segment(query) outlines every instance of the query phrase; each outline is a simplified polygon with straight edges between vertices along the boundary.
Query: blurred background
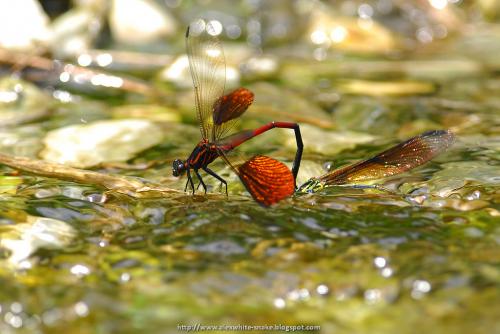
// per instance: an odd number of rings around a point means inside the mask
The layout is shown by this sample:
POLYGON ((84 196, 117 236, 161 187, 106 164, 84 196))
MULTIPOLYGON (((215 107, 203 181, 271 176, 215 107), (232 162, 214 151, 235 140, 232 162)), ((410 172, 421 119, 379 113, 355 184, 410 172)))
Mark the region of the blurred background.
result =
MULTIPOLYGON (((366 0, 328 1, 306 0, 72 0, 0 0, 0 163, 12 155, 154 182, 172 190, 159 198, 140 198, 90 185, 39 176, 0 166, 0 333, 178 333, 178 325, 276 325, 320 325, 322 333, 500 333, 500 255, 500 187, 500 0, 366 0), (227 90, 244 85, 255 93, 255 102, 242 118, 245 129, 273 121, 292 121, 300 123, 305 149, 297 184, 343 165, 365 159, 398 142, 428 130, 451 129, 459 138, 451 150, 423 167, 379 182, 398 194, 356 189, 327 189, 289 199, 268 210, 255 204, 231 170, 218 160, 212 168, 229 182, 229 198, 219 192, 217 181, 205 176, 210 192, 193 196, 183 193, 185 179, 172 177, 171 164, 175 158, 185 159, 200 139, 184 38, 187 25, 200 17, 210 22, 225 49, 227 90)), ((240 146, 242 155, 267 154, 291 165, 295 151, 295 137, 287 130, 273 130, 240 146)))

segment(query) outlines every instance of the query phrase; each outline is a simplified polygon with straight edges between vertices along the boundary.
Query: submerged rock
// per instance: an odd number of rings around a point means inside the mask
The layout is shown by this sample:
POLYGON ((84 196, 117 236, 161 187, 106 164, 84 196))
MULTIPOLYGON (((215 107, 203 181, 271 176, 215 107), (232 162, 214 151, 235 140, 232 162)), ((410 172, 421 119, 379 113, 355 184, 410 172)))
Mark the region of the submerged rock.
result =
POLYGON ((102 19, 103 9, 100 13, 89 5, 88 7, 75 8, 65 13, 56 19, 52 25, 52 51, 56 57, 67 57, 76 56, 90 49, 94 41, 100 32, 103 25, 102 19))
POLYGON ((77 233, 72 226, 62 221, 50 218, 31 216, 27 215, 25 222, 9 226, 7 232, 2 232, 0 242, 0 246, 10 251, 10 255, 8 259, 9 263, 19 269, 31 267, 31 262, 24 262, 29 256, 41 248, 58 249, 62 248, 68 245, 77 233))
POLYGON ((6 127, 35 121, 49 115, 52 101, 51 97, 45 94, 38 88, 32 84, 21 80, 10 77, 0 79, 0 127, 6 127))
POLYGON ((27 126, 17 127, 10 129, 3 129, 0 132, 0 152, 11 155, 16 156, 35 158, 40 150, 43 148, 41 137, 44 133, 42 129, 38 126, 32 125, 27 126))
POLYGON ((492 185, 500 184, 500 176, 498 167, 484 161, 459 161, 457 162, 450 162, 440 165, 443 169, 435 173, 434 178, 436 180, 446 180, 447 182, 451 182, 455 180, 464 181, 462 180, 472 181, 492 185))
POLYGON ((138 153, 161 142, 163 138, 163 134, 160 128, 150 121, 134 119, 99 121, 90 124, 74 125, 50 131, 44 139, 45 148, 40 154, 42 158, 48 161, 60 163, 75 167, 86 168, 94 166, 104 162, 123 162, 133 157, 138 153))

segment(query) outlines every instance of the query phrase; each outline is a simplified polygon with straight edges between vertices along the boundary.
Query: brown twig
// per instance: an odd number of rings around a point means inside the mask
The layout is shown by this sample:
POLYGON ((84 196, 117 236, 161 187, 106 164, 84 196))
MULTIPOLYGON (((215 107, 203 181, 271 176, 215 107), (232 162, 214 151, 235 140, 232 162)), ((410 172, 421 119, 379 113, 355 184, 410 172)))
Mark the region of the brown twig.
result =
POLYGON ((118 175, 106 174, 88 170, 75 168, 55 163, 46 162, 46 161, 20 157, 11 156, 0 153, 0 163, 15 169, 39 176, 53 178, 70 181, 83 184, 89 184, 102 187, 110 190, 124 193, 136 197, 141 197, 147 192, 172 193, 177 193, 178 191, 174 189, 132 178, 118 175))

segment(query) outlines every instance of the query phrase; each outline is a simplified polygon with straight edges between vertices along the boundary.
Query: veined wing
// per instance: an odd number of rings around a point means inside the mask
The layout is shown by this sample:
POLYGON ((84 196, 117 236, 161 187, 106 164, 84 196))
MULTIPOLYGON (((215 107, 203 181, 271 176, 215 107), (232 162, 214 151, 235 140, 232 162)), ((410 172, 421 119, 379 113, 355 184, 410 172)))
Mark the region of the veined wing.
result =
POLYGON ((224 152, 220 151, 220 156, 233 170, 237 174, 247 190, 258 203, 264 206, 270 206, 292 195, 295 190, 295 180, 293 174, 286 165, 279 161, 269 157, 261 155, 257 155, 249 159, 242 164, 234 165, 230 162, 224 152))
POLYGON ((225 137, 235 125, 238 119, 248 108, 253 102, 254 98, 254 94, 249 90, 245 88, 238 88, 232 92, 217 99, 213 107, 213 129, 215 141, 225 137))
POLYGON ((281 162, 269 157, 261 155, 256 155, 242 165, 238 167, 238 175, 248 191, 257 202, 265 206, 269 206, 293 195, 295 188, 295 180, 293 175, 289 168, 281 162))
POLYGON ((186 32, 186 46, 190 69, 195 91, 197 115, 201 133, 204 139, 208 139, 213 142, 215 138, 213 132, 213 108, 218 98, 222 96, 224 92, 226 71, 224 54, 221 42, 217 37, 217 30, 208 22, 200 19, 190 24, 186 32))
POLYGON ((432 159, 453 144, 455 136, 450 131, 442 130, 436 131, 429 131, 405 141, 371 158, 333 171, 318 178, 325 186, 330 185, 337 185, 378 179, 398 174, 407 171, 423 164, 432 159))

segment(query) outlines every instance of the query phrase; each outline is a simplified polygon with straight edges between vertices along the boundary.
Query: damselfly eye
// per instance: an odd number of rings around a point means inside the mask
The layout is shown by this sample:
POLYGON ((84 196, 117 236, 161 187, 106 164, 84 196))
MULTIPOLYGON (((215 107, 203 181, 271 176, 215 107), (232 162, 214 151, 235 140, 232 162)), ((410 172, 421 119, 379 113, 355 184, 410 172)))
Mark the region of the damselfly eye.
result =
POLYGON ((173 161, 172 172, 173 176, 175 176, 176 177, 182 175, 185 170, 185 166, 184 162, 179 159, 177 159, 173 161))

